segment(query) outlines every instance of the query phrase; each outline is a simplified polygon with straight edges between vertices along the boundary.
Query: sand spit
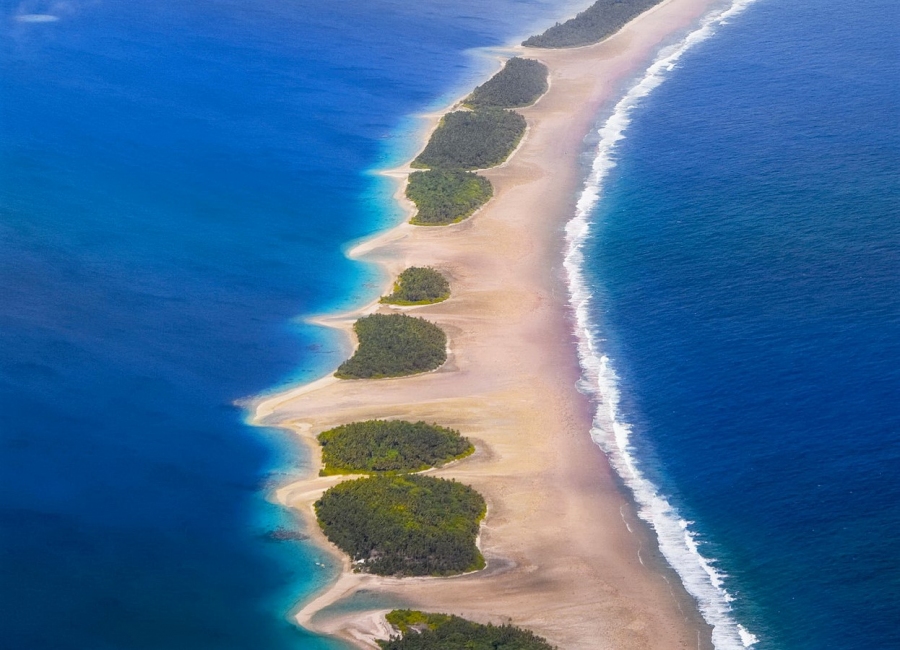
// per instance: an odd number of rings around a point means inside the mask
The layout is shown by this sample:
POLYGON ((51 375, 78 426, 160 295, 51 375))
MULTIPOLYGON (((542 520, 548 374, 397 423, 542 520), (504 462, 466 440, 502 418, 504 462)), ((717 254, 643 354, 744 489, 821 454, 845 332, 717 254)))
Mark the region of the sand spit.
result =
MULTIPOLYGON (((495 198, 470 219, 450 227, 398 227, 358 246, 351 255, 382 263, 392 277, 410 265, 437 267, 450 278, 453 294, 447 302, 402 310, 438 323, 448 334, 451 350, 447 363, 436 371, 413 377, 368 381, 341 381, 327 378, 261 399, 255 404, 255 423, 288 428, 307 440, 315 462, 320 453, 313 434, 349 421, 378 418, 419 419, 458 429, 476 444, 476 454, 432 473, 470 484, 487 499, 489 510, 479 541, 489 566, 481 572, 450 578, 389 578, 351 573, 349 563, 311 523, 313 538, 341 558, 345 569, 336 582, 296 612, 297 623, 319 633, 335 635, 367 648, 387 634, 383 609, 366 609, 362 598, 455 614, 480 622, 510 622, 527 627, 565 650, 711 648, 710 632, 674 573, 660 559, 651 533, 637 518, 606 459, 589 437, 594 406, 575 389, 580 375, 562 266, 564 225, 572 215, 582 176, 577 159, 600 110, 618 98, 625 83, 648 67, 660 45, 685 32, 718 2, 714 0, 669 0, 642 15, 601 44, 568 50, 521 49, 522 55, 541 59, 550 68, 550 91, 532 107, 519 109, 529 122, 526 138, 506 165, 482 172, 494 184, 495 198)), ((313 477, 279 488, 278 500, 310 517, 313 503, 326 488, 347 477, 313 477)), ((357 312, 316 321, 346 330, 358 315, 395 308, 373 302, 357 312)))

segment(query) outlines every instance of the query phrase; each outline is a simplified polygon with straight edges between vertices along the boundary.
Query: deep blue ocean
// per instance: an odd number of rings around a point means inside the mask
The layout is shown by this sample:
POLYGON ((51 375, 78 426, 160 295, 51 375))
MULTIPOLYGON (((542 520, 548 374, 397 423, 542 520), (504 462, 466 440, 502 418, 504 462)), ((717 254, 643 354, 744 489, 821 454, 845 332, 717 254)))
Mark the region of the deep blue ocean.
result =
MULTIPOLYGON (((341 645, 304 634, 288 622, 290 608, 333 576, 336 568, 307 543, 271 539, 279 527, 302 532, 301 523, 266 500, 271 487, 304 470, 304 453, 280 432, 247 427, 238 400, 281 385, 323 375, 344 357, 341 340, 303 323, 303 316, 359 304, 374 297, 384 277, 342 255, 349 243, 398 222, 392 183, 370 172, 403 161, 415 152, 423 123, 414 114, 441 107, 495 69, 484 49, 511 43, 587 3, 546 0, 312 2, 308 0, 78 0, 55 2, 0 0, 0 646, 3 650, 256 649, 336 650, 341 645)), ((900 648, 900 563, 900 130, 900 16, 893 0, 851 3, 834 0, 756 0, 683 54, 661 84, 637 103, 615 149, 582 249, 592 337, 616 375, 617 417, 630 434, 627 454, 680 521, 721 580, 728 621, 756 637, 758 649, 900 648)), ((598 137, 585 141, 586 177, 598 137)))
POLYGON ((372 300, 384 277, 342 255, 347 243, 395 223, 401 215, 389 199, 395 187, 369 171, 400 162, 415 152, 422 123, 411 115, 438 108, 488 74, 497 64, 468 50, 503 45, 567 14, 565 2, 509 0, 441 2, 266 0, 0 0, 0 618, 0 649, 9 650, 336 648, 297 630, 287 620, 289 609, 336 573, 308 544, 270 539, 278 527, 300 530, 291 515, 265 500, 270 488, 303 469, 304 455, 281 433, 247 427, 236 401, 286 383, 323 375, 343 360, 342 342, 299 318, 372 300))
MULTIPOLYGON (((723 580, 719 588, 731 619, 759 640, 753 648, 802 650, 900 648, 900 234, 900 7, 892 0, 845 2, 838 0, 756 0, 683 55, 662 83, 635 105, 590 218, 592 229, 581 250, 590 299, 593 339, 616 374, 617 417, 630 431, 628 454, 687 526, 698 552, 723 580)), ((691 573, 687 555, 678 570, 691 573)))

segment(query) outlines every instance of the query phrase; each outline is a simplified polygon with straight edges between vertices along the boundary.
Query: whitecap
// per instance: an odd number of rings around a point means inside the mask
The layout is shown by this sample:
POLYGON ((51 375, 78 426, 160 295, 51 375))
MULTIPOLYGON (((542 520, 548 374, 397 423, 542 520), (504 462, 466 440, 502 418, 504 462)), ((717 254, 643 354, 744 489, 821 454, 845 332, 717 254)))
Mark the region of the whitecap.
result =
POLYGON ((741 625, 738 623, 738 632, 743 643, 745 647, 749 647, 758 642, 758 638, 741 625))
POLYGON ((708 14, 697 28, 679 42, 662 50, 644 74, 615 106, 611 115, 599 130, 599 140, 591 170, 577 202, 575 216, 566 225, 567 248, 564 263, 568 278, 571 306, 575 314, 579 356, 583 372, 580 388, 594 397, 598 404, 591 433, 593 439, 608 455, 614 467, 633 494, 638 508, 638 515, 652 527, 658 539, 660 549, 669 564, 678 572, 686 589, 696 600, 702 616, 711 625, 713 645, 719 650, 740 650, 756 643, 758 638, 735 620, 732 608, 733 597, 725 587, 725 575, 716 566, 715 560, 702 554, 698 536, 654 484, 641 473, 630 442, 631 429, 622 419, 619 409, 618 381, 610 359, 601 352, 602 341, 590 317, 593 298, 584 275, 582 249, 590 233, 592 211, 601 197, 604 180, 616 164, 615 151, 631 121, 631 113, 671 72, 685 52, 714 34, 715 29, 748 6, 754 0, 735 0, 730 6, 708 14))

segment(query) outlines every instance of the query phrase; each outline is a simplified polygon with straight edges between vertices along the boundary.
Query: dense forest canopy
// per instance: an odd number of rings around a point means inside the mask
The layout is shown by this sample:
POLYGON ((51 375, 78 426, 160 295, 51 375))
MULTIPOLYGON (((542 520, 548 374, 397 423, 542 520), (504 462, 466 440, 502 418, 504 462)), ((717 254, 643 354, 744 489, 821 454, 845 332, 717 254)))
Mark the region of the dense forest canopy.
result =
POLYGON ((554 25, 541 34, 530 37, 523 42, 524 46, 542 48, 564 48, 581 46, 596 43, 619 30, 627 23, 640 14, 661 2, 661 0, 598 0, 593 5, 566 22, 554 25))
POLYGON ((412 163, 412 167, 474 170, 492 167, 504 162, 517 146, 525 132, 526 124, 524 117, 512 111, 497 109, 481 109, 474 111, 455 111, 445 115, 423 151, 412 163))
POLYGON ((321 433, 317 438, 323 447, 324 474, 353 472, 366 473, 393 472, 414 472, 437 466, 472 453, 474 449, 470 442, 457 431, 421 421, 414 423, 402 420, 370 420, 346 424, 321 433))
POLYGON ((446 361, 447 336, 439 327, 423 319, 400 314, 373 314, 359 319, 353 326, 360 343, 354 355, 338 367, 335 376, 344 379, 380 378, 404 376, 436 369, 446 361))
POLYGON ((464 105, 474 110, 452 112, 445 115, 431 136, 424 150, 410 165, 415 168, 430 170, 425 172, 414 172, 409 178, 405 195, 417 205, 417 212, 410 222, 416 225, 445 225, 465 219, 492 197, 493 190, 489 180, 466 171, 493 167, 505 161, 518 145, 526 130, 526 121, 520 114, 504 109, 531 105, 548 89, 548 68, 539 61, 515 57, 506 62, 502 70, 480 86, 464 101, 464 105))
POLYGON ((469 216, 492 197, 493 191, 490 181, 473 173, 460 170, 434 169, 426 171, 418 171, 410 174, 405 195, 416 204, 417 212, 410 222, 415 225, 445 225, 458 222, 469 216))
POLYGON ((382 303, 406 305, 430 304, 443 301, 450 297, 450 284, 441 273, 430 267, 410 267, 401 272, 394 284, 393 292, 381 298, 382 303))
POLYGON ((484 561, 475 543, 480 523, 486 512, 485 500, 473 489, 458 482, 420 475, 378 475, 344 482, 329 489, 315 504, 315 510, 321 527, 328 539, 351 557, 358 569, 381 575, 415 576, 428 575, 450 575, 483 568, 484 561))
POLYGON ((464 100, 464 105, 473 108, 511 108, 529 106, 548 90, 548 70, 545 64, 535 60, 515 57, 507 61, 503 69, 486 82, 475 89, 471 95, 464 100))
POLYGON ((495 626, 478 624, 453 615, 425 613, 413 610, 394 610, 387 615, 387 620, 402 632, 400 636, 394 637, 387 641, 378 641, 383 650, 555 650, 545 640, 529 631, 510 625, 495 626))

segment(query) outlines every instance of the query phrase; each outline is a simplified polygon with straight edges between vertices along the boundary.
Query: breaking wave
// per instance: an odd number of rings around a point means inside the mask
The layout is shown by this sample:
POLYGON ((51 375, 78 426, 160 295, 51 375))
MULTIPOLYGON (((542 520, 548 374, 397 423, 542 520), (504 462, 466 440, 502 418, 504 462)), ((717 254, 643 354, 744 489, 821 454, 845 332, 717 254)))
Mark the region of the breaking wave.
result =
POLYGON ((712 641, 718 650, 738 650, 751 647, 758 639, 734 619, 730 603, 733 599, 724 586, 724 575, 716 568, 714 559, 706 557, 699 551, 697 535, 691 528, 691 522, 685 520, 638 467, 630 442, 631 429, 621 418, 617 377, 609 358, 603 353, 597 328, 591 319, 593 297, 584 278, 582 249, 590 231, 592 212, 601 195, 605 179, 616 164, 616 149, 630 123, 632 111, 663 81, 685 53, 714 34, 717 28, 751 4, 754 0, 735 0, 732 4, 707 15, 698 27, 679 42, 662 50, 644 74, 615 106, 611 115, 598 131, 600 138, 591 170, 577 203, 575 216, 566 225, 567 248, 564 264, 567 274, 571 304, 575 314, 579 354, 583 372, 582 389, 593 396, 598 404, 591 433, 593 439, 608 455, 615 469, 633 493, 638 509, 638 515, 652 527, 658 538, 660 549, 667 561, 679 574, 687 590, 697 601, 701 614, 712 627, 712 641))

